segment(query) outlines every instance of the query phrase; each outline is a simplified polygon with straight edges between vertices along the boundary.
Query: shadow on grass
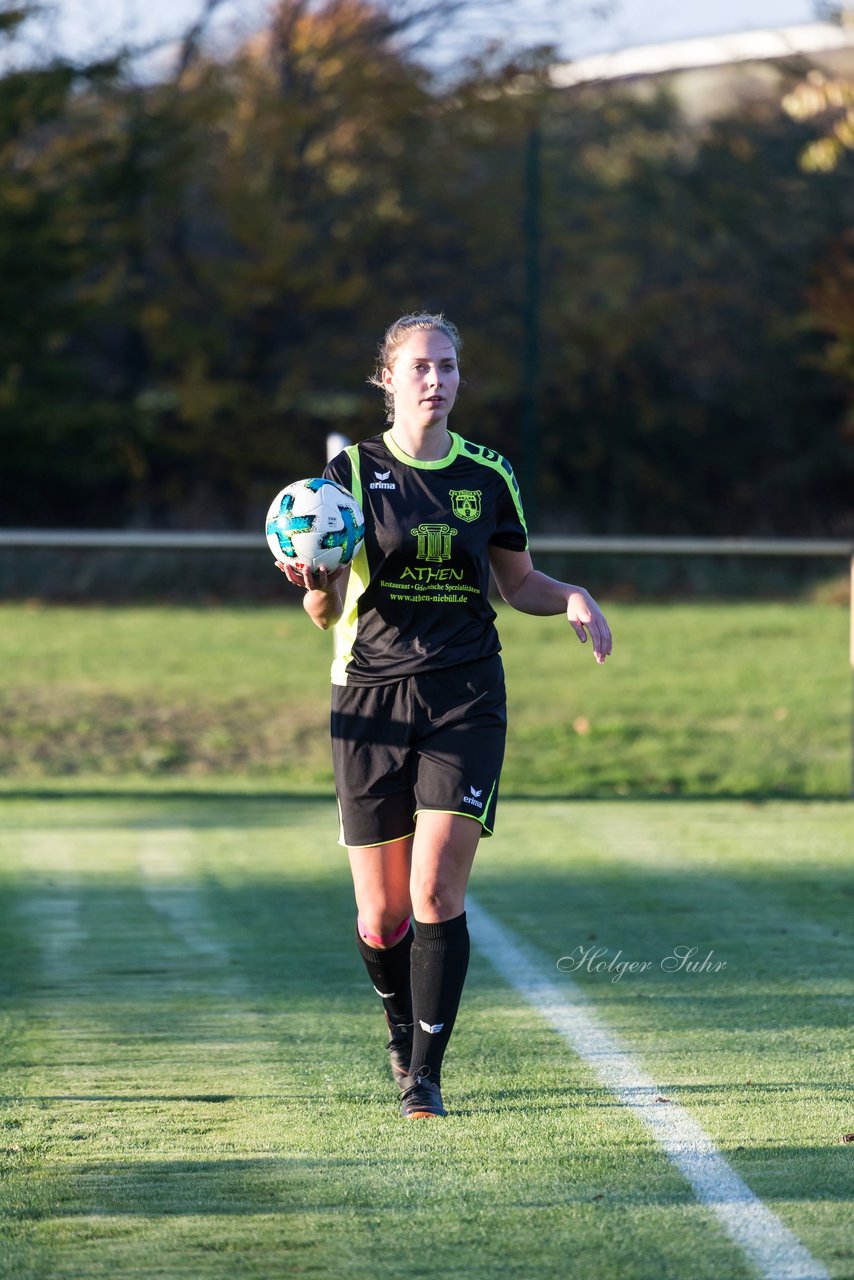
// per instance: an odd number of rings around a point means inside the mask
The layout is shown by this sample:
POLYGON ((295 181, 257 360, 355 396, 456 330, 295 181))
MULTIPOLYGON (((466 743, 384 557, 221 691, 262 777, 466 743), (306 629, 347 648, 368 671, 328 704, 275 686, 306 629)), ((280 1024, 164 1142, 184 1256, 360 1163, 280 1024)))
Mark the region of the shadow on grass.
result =
POLYGON ((275 1093, 253 1094, 176 1093, 172 1094, 128 1094, 120 1095, 107 1093, 27 1094, 0 1096, 0 1104, 8 1105, 24 1103, 47 1107, 54 1104, 85 1103, 108 1104, 118 1103, 127 1104, 165 1104, 180 1103, 219 1104, 264 1101, 280 1102, 296 1100, 314 1100, 317 1096, 312 1093, 296 1093, 292 1091, 282 1091, 275 1093))
MULTIPOLYGON (((352 944, 352 893, 343 856, 320 881, 289 874, 285 847, 279 876, 255 872, 250 858, 237 879, 212 855, 193 875, 193 909, 159 912, 134 878, 64 874, 61 889, 78 903, 79 935, 57 910, 57 888, 21 873, 0 905, 4 983, 30 1034, 37 1035, 39 1013, 55 1028, 69 1028, 69 1059, 36 1061, 39 1097, 10 1097, 15 1105, 225 1103, 244 1099, 233 1092, 122 1093, 90 1091, 89 1064, 120 1070, 122 1044, 156 1040, 165 1072, 191 1060, 167 1048, 227 1040, 230 1058, 212 1061, 203 1084, 227 1083, 217 1072, 256 1058, 255 1041, 272 1042, 271 1070, 287 1057, 300 1091, 247 1094, 247 1099, 324 1101, 387 1124, 374 1102, 373 1085, 353 1070, 354 1098, 344 1092, 350 1081, 320 1086, 320 1078, 339 1081, 340 1063, 369 1061, 377 1046, 361 1041, 374 1001, 352 944), (50 997, 42 997, 35 923, 55 926, 48 947, 50 997), (81 1091, 45 1093, 45 1070, 61 1069, 60 1087, 77 1077, 81 1091), (17 897, 48 904, 42 916, 15 912, 17 897)), ((814 867, 809 849, 767 865, 711 866, 686 851, 682 865, 657 868, 622 857, 554 867, 497 866, 485 854, 476 869, 475 895, 538 952, 557 987, 564 980, 554 961, 591 934, 628 958, 654 956, 677 941, 715 948, 728 962, 718 975, 656 974, 642 990, 592 973, 578 983, 616 1033, 638 1036, 642 1054, 665 1061, 660 1086, 676 1102, 708 1106, 736 1097, 772 1103, 841 1089, 841 1083, 809 1079, 815 1053, 835 1052, 829 1031, 851 1026, 842 978, 849 972, 851 871, 814 867), (669 1085, 673 1059, 681 1053, 731 1056, 730 1071, 748 1073, 750 1063, 766 1063, 760 1086, 734 1077, 728 1084, 669 1085), (779 1046, 781 1080, 767 1081, 779 1046), (791 1078, 803 1060, 804 1080, 791 1078)), ((113 1161, 94 1158, 39 1173, 40 1191, 16 1211, 22 1220, 81 1215, 245 1215, 339 1208, 342 1202, 377 1211, 376 1184, 359 1173, 383 1154, 362 1161, 281 1156, 252 1159, 113 1161)), ((767 1141, 737 1145, 739 1168, 769 1170, 775 1200, 847 1200, 851 1154, 834 1132, 825 1145, 793 1146, 767 1141)), ((493 1031, 496 1009, 518 1060, 545 1052, 558 1069, 576 1070, 574 1054, 540 1027, 533 1043, 518 1001, 481 956, 474 962, 462 1012, 463 1033, 478 1053, 478 1018, 484 1035, 493 1031)), ((554 1196, 567 1202, 596 1199, 609 1161, 620 1164, 604 1198, 608 1204, 690 1201, 688 1187, 667 1191, 646 1186, 649 1154, 566 1151, 578 1172, 554 1196)), ((481 1095, 461 1090, 453 1115, 462 1122, 490 1112, 528 1115, 622 1105, 603 1090, 558 1081, 544 1089, 508 1087, 481 1095)), ((227 800, 231 825, 266 826, 253 811, 258 796, 193 796, 179 814, 152 814, 153 822, 221 825, 223 807, 206 816, 208 799, 227 800)), ((132 833, 150 824, 136 815, 127 824, 132 833)), ((823 1058, 816 1074, 832 1074, 833 1059, 823 1058)), ((296 806, 328 799, 298 796, 296 806)))
POLYGON ((57 801, 62 802, 97 802, 104 801, 161 803, 170 801, 187 802, 201 805, 207 802, 232 804, 249 806, 258 802, 293 803, 313 805, 335 805, 334 790, 316 793, 274 789, 242 790, 164 787, 83 788, 79 789, 45 786, 34 787, 0 788, 0 802, 7 800, 57 801))
MULTIPOLYGON (((349 1211, 394 1212, 400 1209, 396 1180, 376 1176, 379 1157, 314 1157, 286 1155, 224 1159, 77 1160, 66 1163, 61 1172, 43 1171, 39 1178, 39 1203, 10 1205, 3 1215, 7 1220, 34 1221, 83 1216, 127 1217, 232 1216, 340 1211, 343 1202, 349 1211)), ((553 1151, 549 1163, 566 1172, 560 1186, 549 1185, 546 1201, 542 1201, 543 1187, 531 1188, 538 1203, 564 1205, 603 1202, 609 1206, 648 1204, 669 1205, 692 1202, 691 1190, 677 1179, 650 1180, 650 1151, 646 1143, 636 1147, 622 1146, 610 1162, 598 1151, 553 1151), (608 1172, 619 1172, 609 1185, 608 1172)), ((739 1149, 739 1164, 755 1168, 770 1163, 839 1159, 838 1184, 824 1187, 821 1199, 845 1201, 851 1199, 841 1164, 851 1153, 826 1151, 819 1147, 773 1147, 746 1145, 739 1149)), ((724 1191, 710 1204, 752 1203, 751 1192, 724 1191)), ((447 1189, 421 1187, 422 1208, 432 1200, 441 1201, 447 1189)), ((775 1190, 774 1200, 801 1199, 783 1187, 775 1190)), ((520 1186, 516 1206, 526 1204, 525 1190, 520 1186)), ((463 1120, 465 1113, 457 1110, 454 1117, 463 1120)))
MULTIPOLYGON (((166 787, 148 786, 112 788, 42 786, 0 787, 0 801, 79 801, 162 802, 227 803, 250 806, 258 802, 335 805, 334 790, 315 792, 273 787, 241 790, 215 787, 166 787)), ((547 802, 568 803, 579 802, 621 805, 642 802, 664 805, 678 803, 742 802, 759 805, 776 802, 805 804, 852 801, 854 791, 821 791, 805 793, 791 789, 693 790, 689 792, 665 791, 658 787, 639 787, 625 794, 605 787, 581 792, 501 791, 501 801, 547 802)))
POLYGON ((15 1102, 35 1103, 41 1106, 63 1103, 91 1102, 96 1103, 115 1103, 166 1104, 176 1102, 224 1103, 236 1101, 273 1099, 282 1095, 193 1094, 189 1093, 161 1094, 148 1095, 142 1094, 132 1094, 120 1095, 105 1093, 74 1093, 64 1094, 57 1093, 37 1095, 30 1094, 0 1097, 0 1104, 9 1104, 15 1102))

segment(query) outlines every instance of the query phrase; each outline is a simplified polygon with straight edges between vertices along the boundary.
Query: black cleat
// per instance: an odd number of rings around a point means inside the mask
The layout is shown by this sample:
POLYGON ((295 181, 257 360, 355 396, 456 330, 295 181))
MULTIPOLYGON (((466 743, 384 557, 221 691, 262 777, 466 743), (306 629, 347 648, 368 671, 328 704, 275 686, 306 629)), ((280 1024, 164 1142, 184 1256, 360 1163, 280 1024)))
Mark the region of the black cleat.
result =
POLYGON ((439 1085, 432 1082, 424 1076, 415 1077, 407 1076, 401 1084, 402 1094, 400 1112, 404 1119, 442 1117, 448 1115, 444 1108, 439 1085))
POLYGON ((386 1018, 390 1034, 390 1038, 386 1046, 388 1053, 392 1074, 395 1081, 402 1090, 405 1086, 403 1082, 408 1080, 408 1075, 411 1058, 413 1041, 413 1023, 394 1025, 386 1013, 386 1018))

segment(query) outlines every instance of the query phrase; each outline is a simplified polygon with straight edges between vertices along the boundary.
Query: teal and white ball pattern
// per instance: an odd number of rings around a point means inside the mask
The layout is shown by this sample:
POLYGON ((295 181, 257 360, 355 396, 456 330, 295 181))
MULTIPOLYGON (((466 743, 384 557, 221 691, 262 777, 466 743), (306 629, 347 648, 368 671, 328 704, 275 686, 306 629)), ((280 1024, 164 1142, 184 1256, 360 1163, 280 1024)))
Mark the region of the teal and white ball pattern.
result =
POLYGON ((364 519, 360 508, 352 494, 335 482, 324 478, 309 478, 289 484, 275 497, 268 511, 265 528, 268 543, 275 559, 298 568, 307 567, 316 570, 323 565, 331 572, 350 563, 361 547, 364 537, 364 519))

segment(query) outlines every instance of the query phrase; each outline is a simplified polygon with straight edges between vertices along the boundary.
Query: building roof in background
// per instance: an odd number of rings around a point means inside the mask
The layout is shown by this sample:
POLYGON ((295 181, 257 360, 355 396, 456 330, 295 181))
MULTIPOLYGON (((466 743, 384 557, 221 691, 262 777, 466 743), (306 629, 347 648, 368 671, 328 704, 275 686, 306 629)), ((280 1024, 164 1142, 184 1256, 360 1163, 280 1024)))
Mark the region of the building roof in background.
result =
POLYGON ((805 55, 827 55, 854 49, 854 27, 824 23, 811 23, 772 29, 749 31, 648 45, 585 57, 555 66, 551 75, 552 84, 558 89, 598 82, 653 76, 695 69, 705 69, 743 63, 780 60, 805 55))

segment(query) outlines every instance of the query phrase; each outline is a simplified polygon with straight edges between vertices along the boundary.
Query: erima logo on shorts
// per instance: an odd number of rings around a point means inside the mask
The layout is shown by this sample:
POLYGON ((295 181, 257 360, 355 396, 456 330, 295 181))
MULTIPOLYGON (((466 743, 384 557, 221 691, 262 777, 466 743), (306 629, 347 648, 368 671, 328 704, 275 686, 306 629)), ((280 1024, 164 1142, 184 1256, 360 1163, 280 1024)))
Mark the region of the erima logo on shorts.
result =
POLYGON ((375 471, 375 481, 370 483, 368 487, 371 490, 381 489, 379 490, 396 490, 396 484, 393 482, 389 482, 390 471, 382 472, 375 471))
POLYGON ((483 789, 477 789, 472 786, 469 787, 470 794, 463 797, 463 803, 482 809, 483 805, 481 798, 483 789))
POLYGON ((430 1034, 437 1034, 443 1029, 444 1023, 440 1023, 432 1025, 421 1019, 419 1019, 419 1025, 424 1031, 430 1034))

